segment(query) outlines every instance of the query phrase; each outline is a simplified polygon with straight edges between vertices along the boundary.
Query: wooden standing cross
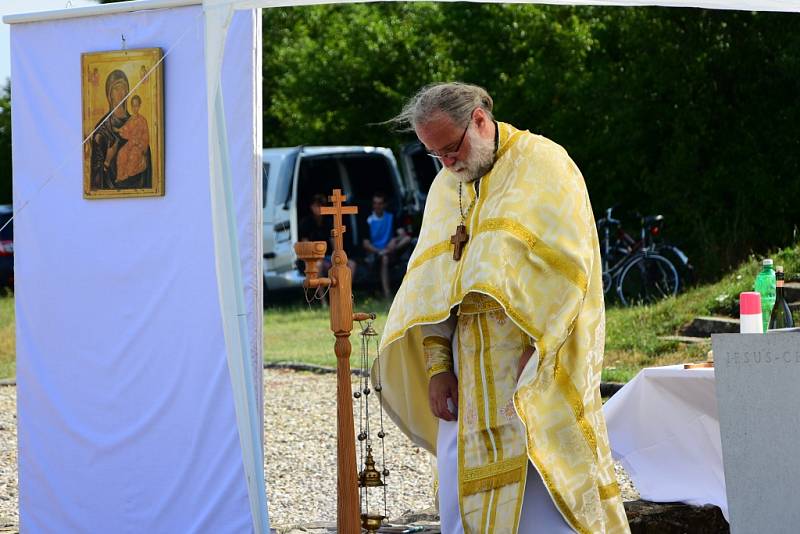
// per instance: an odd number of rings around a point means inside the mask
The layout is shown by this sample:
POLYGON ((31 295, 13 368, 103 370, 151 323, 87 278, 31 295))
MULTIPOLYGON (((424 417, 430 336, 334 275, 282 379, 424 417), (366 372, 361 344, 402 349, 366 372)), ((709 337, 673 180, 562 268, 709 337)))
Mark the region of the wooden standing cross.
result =
MULTIPOLYGON (((336 338, 334 349, 337 361, 337 532, 344 534, 357 534, 361 532, 355 441, 352 406, 352 392, 349 359, 351 352, 350 336, 354 318, 352 306, 352 277, 342 239, 347 228, 342 224, 342 215, 358 213, 358 207, 342 205, 346 198, 339 189, 335 189, 329 200, 333 205, 329 207, 321 207, 321 214, 334 216, 334 222, 331 235, 334 239, 333 264, 326 279, 307 276, 316 269, 316 263, 324 254, 326 243, 297 243, 295 247, 299 257, 306 262, 306 287, 330 286, 330 300, 331 328, 336 338)), ((356 319, 363 321, 365 314, 357 314, 356 319)))
POLYGON ((459 224, 457 228, 456 233, 451 236, 450 243, 454 245, 453 260, 455 261, 459 261, 461 257, 463 249, 469 238, 469 236, 466 231, 464 224, 459 224))
MULTIPOLYGON (((333 195, 327 197, 334 206, 328 207, 323 206, 320 211, 322 215, 333 215, 334 219, 333 227, 331 234, 334 239, 334 254, 338 251, 344 253, 343 246, 343 233, 346 232, 346 228, 342 223, 342 215, 358 213, 358 208, 354 206, 342 206, 346 200, 346 196, 342 195, 340 189, 334 189, 333 195)), ((345 266, 346 264, 346 255, 345 257, 345 266)))

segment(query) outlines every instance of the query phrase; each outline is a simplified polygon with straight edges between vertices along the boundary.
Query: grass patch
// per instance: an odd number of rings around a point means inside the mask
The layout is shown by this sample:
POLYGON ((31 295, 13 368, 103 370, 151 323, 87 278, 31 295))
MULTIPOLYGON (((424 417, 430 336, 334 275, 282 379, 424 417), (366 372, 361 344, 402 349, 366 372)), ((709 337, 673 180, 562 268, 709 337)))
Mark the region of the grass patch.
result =
MULTIPOLYGON (((331 367, 336 367, 336 359, 333 349, 335 338, 330 329, 330 321, 329 308, 321 306, 319 302, 311 304, 285 304, 269 308, 264 318, 264 358, 266 362, 298 362, 331 367)), ((368 298, 361 300, 357 298, 353 310, 359 312, 374 312, 377 316, 373 326, 381 334, 391 302, 380 299, 368 298)), ((360 350, 359 324, 355 323, 350 340, 353 348, 350 355, 358 355, 360 350)), ((358 364, 359 359, 351 357, 351 367, 358 364)))
POLYGON ((0 298, 0 378, 11 378, 15 377, 16 366, 15 357, 15 324, 14 301, 13 296, 4 296, 0 298))
MULTIPOLYGON (((753 257, 714 283, 692 288, 678 296, 651 306, 628 308, 610 306, 607 311, 604 381, 627 382, 642 368, 647 367, 705 360, 711 343, 689 345, 661 340, 660 336, 674 335, 695 317, 703 315, 725 315, 735 311, 735 302, 740 292, 752 289, 753 281, 760 266, 759 258, 753 257)), ((334 337, 330 330, 329 310, 316 303, 312 305, 284 303, 268 310, 264 318, 264 359, 268 362, 280 362, 293 361, 332 367, 336 365, 333 349, 334 337)), ((12 296, 0 297, 0 378, 13 378, 15 374, 15 333, 14 300, 12 296)), ((381 333, 390 305, 389 301, 356 295, 355 311, 374 312, 378 315, 374 327, 381 333)), ((797 280, 800 273, 800 247, 789 247, 771 255, 777 265, 784 265, 789 279, 797 280)), ((359 353, 358 325, 356 322, 351 340, 355 356, 359 353)), ((358 360, 353 358, 350 366, 356 365, 358 360)), ((297 300, 302 302, 302 294, 297 294, 297 300)))
MULTIPOLYGON (((751 291, 755 277, 760 268, 760 258, 751 257, 732 272, 728 273, 717 282, 692 288, 674 298, 667 299, 654 305, 628 308, 612 307, 607 308, 606 345, 603 380, 625 382, 631 379, 641 368, 689 362, 704 361, 711 347, 710 342, 694 345, 661 340, 660 336, 674 335, 697 316, 712 315, 732 315, 736 310, 738 295, 743 291, 751 291)), ((771 255, 776 265, 783 265, 790 278, 800 272, 800 248, 794 246, 779 251, 771 255)))

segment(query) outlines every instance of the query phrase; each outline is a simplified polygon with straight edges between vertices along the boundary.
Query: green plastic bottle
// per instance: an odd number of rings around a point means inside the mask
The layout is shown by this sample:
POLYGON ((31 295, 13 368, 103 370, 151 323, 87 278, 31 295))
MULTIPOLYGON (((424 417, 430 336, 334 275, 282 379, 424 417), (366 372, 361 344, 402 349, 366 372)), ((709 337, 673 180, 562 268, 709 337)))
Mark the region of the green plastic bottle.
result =
POLYGON ((775 303, 776 297, 776 276, 772 259, 764 259, 762 262, 762 268, 756 277, 754 285, 754 291, 758 292, 761 296, 763 332, 767 333, 771 313, 775 303))

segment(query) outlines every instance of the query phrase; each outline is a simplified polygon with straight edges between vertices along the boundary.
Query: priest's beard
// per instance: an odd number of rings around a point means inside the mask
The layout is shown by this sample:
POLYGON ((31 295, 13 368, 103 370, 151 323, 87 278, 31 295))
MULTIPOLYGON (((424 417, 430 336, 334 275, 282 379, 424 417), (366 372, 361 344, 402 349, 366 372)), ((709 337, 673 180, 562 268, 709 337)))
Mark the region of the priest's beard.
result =
POLYGON ((460 180, 467 182, 472 182, 485 175, 493 167, 495 152, 495 146, 494 139, 481 137, 478 133, 471 129, 467 133, 469 138, 470 148, 470 155, 464 160, 458 162, 451 167, 451 171, 455 173, 460 180))

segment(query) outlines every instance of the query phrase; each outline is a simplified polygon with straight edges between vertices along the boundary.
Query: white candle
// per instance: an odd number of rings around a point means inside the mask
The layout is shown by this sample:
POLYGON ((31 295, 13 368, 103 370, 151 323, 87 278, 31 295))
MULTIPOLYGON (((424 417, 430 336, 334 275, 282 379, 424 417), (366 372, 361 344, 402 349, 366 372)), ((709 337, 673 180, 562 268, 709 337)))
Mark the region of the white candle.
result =
POLYGON ((746 334, 753 333, 763 333, 763 325, 761 309, 761 295, 757 292, 742 292, 740 295, 740 333, 746 334))

